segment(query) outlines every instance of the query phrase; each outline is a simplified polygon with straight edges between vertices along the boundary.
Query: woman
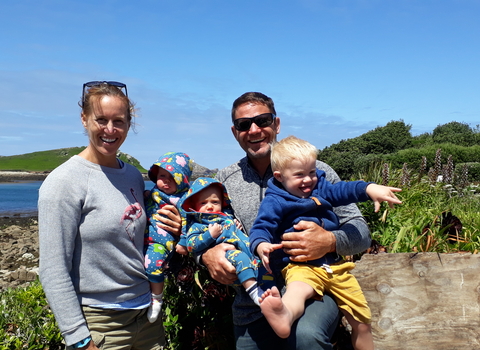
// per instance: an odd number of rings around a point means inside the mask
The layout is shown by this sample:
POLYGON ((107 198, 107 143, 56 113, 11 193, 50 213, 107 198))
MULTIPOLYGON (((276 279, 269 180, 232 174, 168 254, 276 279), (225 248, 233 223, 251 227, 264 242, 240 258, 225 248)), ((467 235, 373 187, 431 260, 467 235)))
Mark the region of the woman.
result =
MULTIPOLYGON (((81 120, 89 139, 89 146, 78 155, 71 158, 52 172, 41 186, 39 197, 40 278, 48 300, 68 348, 83 349, 160 349, 164 344, 164 333, 161 317, 154 324, 147 321, 147 309, 150 303, 151 294, 144 268, 143 248, 146 219, 143 201, 144 181, 138 170, 116 158, 116 153, 126 138, 132 122, 134 108, 127 96, 125 84, 114 82, 91 82, 84 84, 81 105, 81 120)), ((171 206, 158 212, 167 216, 162 227, 175 234, 180 234, 181 225, 177 209, 171 206)))

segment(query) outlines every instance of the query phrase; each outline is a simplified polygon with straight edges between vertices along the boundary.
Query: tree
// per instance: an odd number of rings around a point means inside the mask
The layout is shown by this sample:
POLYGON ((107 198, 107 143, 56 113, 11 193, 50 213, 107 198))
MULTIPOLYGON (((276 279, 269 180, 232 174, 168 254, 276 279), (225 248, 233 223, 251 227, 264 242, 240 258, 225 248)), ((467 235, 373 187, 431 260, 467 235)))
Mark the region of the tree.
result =
POLYGON ((378 127, 360 136, 360 138, 363 142, 364 147, 360 152, 366 155, 369 154, 390 154, 403 149, 412 147, 413 143, 413 139, 410 132, 411 128, 411 125, 406 125, 403 120, 398 121, 392 121, 388 123, 383 127, 378 127))
POLYGON ((439 125, 433 130, 432 137, 435 144, 442 143, 451 143, 456 145, 469 147, 473 145, 478 144, 478 136, 472 128, 467 124, 454 121, 446 124, 439 125))

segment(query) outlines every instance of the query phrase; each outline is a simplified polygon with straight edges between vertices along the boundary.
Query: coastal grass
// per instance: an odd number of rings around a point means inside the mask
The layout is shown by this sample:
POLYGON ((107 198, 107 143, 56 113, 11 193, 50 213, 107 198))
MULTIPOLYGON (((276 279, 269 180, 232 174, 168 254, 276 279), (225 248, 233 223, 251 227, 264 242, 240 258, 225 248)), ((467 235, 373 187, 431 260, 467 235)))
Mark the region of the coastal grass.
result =
MULTIPOLYGON (((49 172, 57 167, 73 156, 78 154, 87 147, 83 146, 81 147, 74 147, 43 151, 11 156, 4 156, 0 157, 0 171, 16 171, 39 172, 49 172)), ((117 155, 121 160, 134 166, 142 173, 147 173, 146 169, 141 166, 137 159, 119 151, 117 155)))
POLYGON ((23 171, 46 172, 50 171, 57 167, 74 155, 76 155, 85 149, 85 147, 73 147, 71 148, 67 148, 54 150, 34 152, 20 155, 8 156, 0 158, 0 170, 7 171, 23 171))

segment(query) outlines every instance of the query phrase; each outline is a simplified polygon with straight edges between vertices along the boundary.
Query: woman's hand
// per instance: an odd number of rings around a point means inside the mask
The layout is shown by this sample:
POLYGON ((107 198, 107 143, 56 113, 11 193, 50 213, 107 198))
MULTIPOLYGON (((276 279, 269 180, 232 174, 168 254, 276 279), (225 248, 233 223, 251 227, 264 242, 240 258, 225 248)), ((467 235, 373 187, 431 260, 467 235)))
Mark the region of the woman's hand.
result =
POLYGON ((84 347, 82 348, 78 348, 81 350, 99 350, 99 349, 95 344, 93 340, 89 340, 91 341, 84 347))
POLYGON ((180 236, 182 227, 182 223, 181 216, 177 208, 173 205, 166 205, 157 211, 157 213, 163 215, 157 219, 162 222, 157 223, 157 226, 169 232, 175 236, 180 236))

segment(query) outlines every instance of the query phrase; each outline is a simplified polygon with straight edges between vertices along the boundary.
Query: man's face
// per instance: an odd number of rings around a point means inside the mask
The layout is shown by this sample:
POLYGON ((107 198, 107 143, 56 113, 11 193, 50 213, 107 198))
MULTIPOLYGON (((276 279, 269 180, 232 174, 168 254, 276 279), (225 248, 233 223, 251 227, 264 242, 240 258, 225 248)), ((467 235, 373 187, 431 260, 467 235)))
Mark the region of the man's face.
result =
MULTIPOLYGON (((270 143, 276 139, 276 135, 280 132, 280 119, 277 117, 271 125, 262 128, 253 123, 248 131, 239 131, 232 125, 231 129, 235 138, 241 147, 247 154, 251 158, 259 159, 260 158, 270 157, 270 143)), ((252 118, 258 115, 271 112, 267 106, 257 103, 245 103, 238 107, 235 114, 235 120, 241 118, 252 118)))

